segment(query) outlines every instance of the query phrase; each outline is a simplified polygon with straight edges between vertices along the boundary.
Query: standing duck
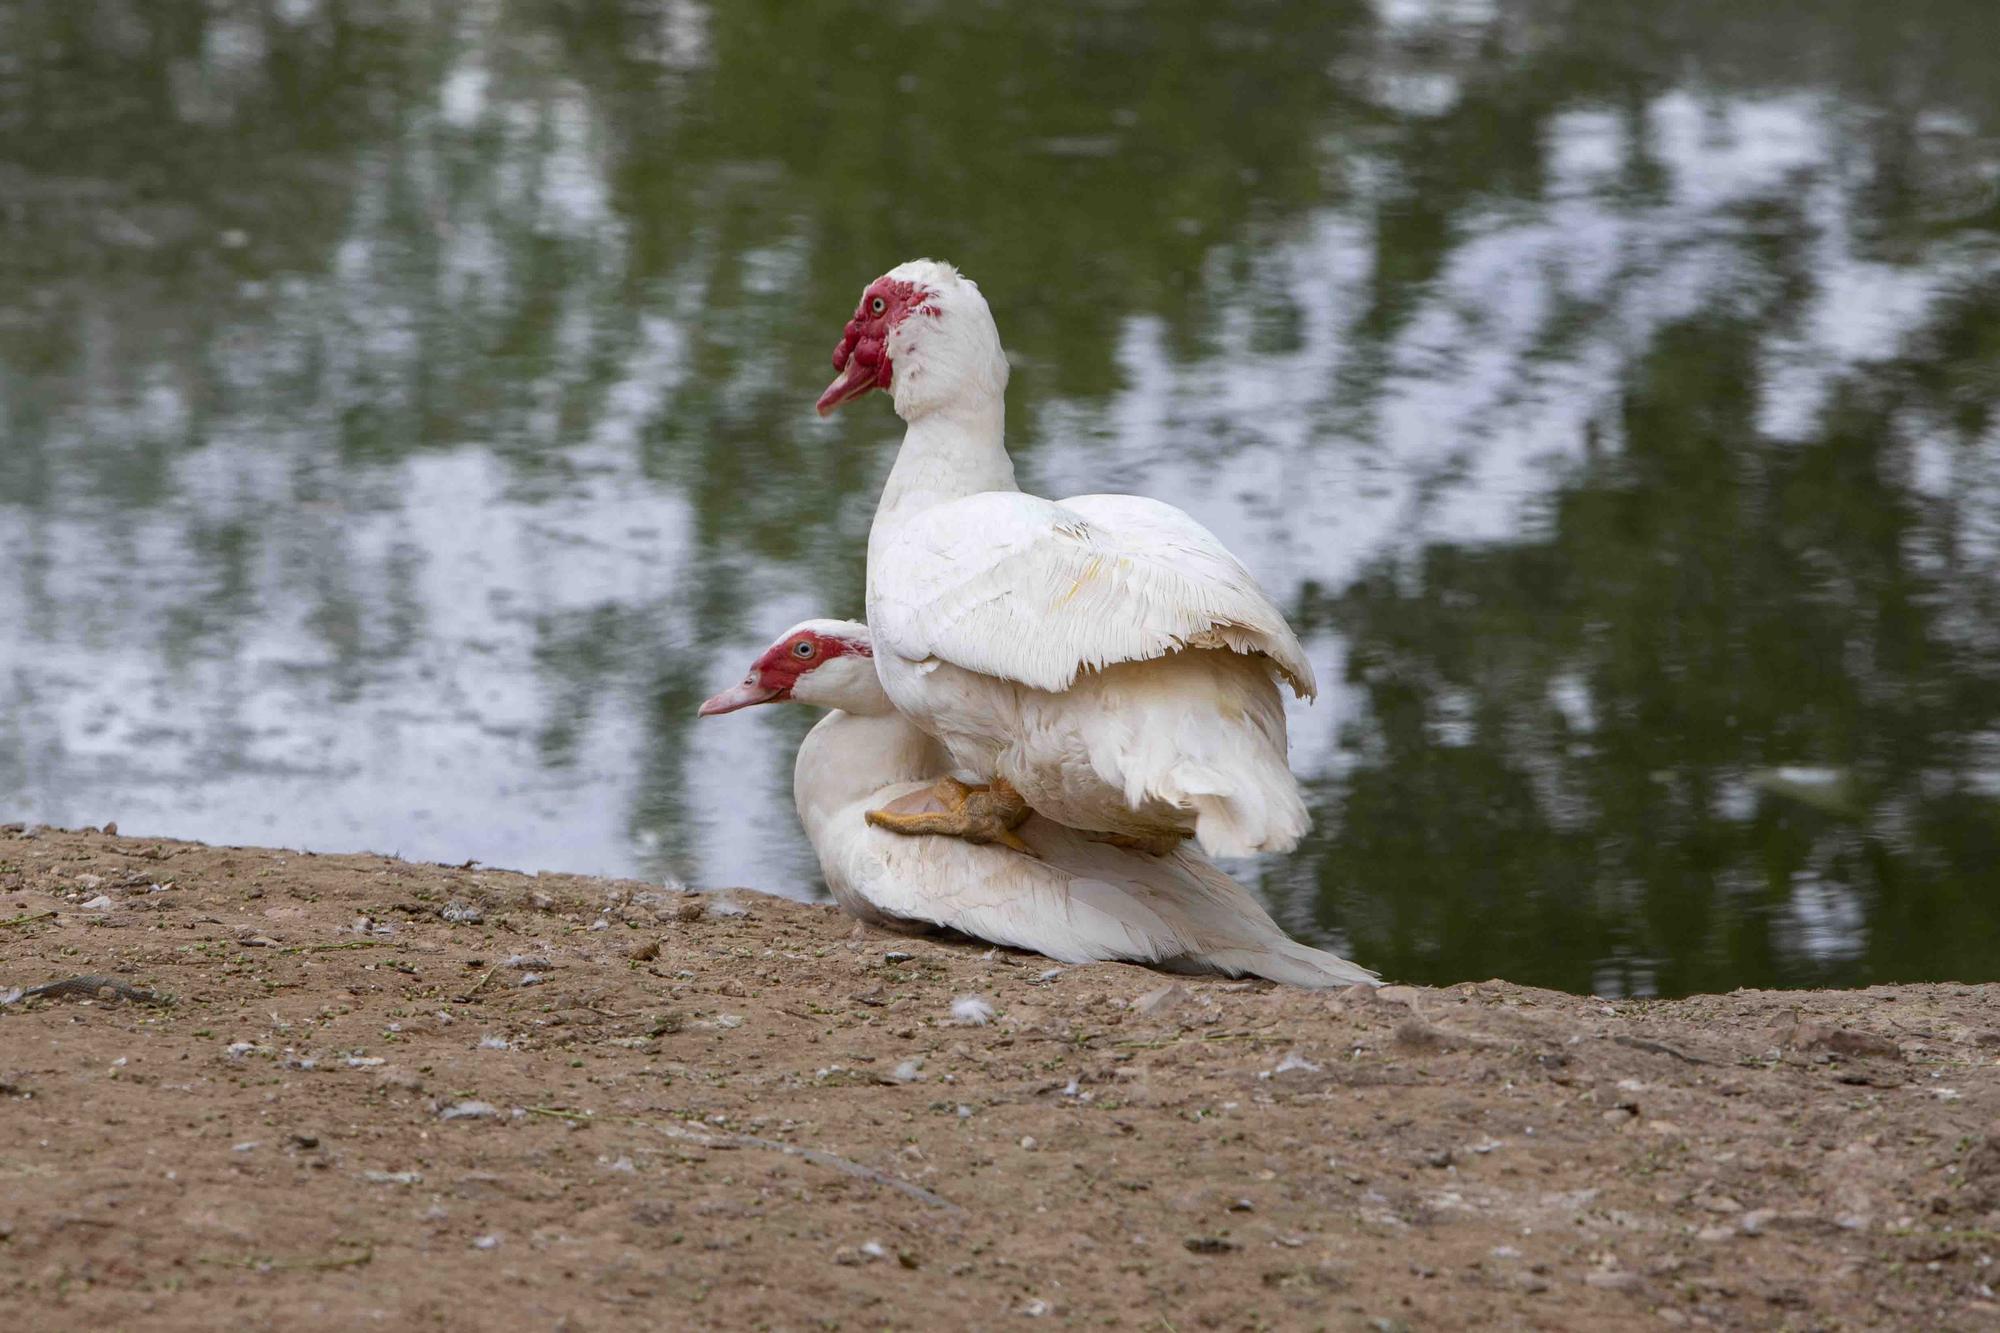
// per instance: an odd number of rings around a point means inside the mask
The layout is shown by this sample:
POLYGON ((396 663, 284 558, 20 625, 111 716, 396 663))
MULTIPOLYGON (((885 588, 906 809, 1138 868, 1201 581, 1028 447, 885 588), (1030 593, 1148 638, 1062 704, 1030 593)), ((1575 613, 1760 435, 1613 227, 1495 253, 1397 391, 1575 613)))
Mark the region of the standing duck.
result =
POLYGON ((946 263, 918 259, 869 283, 833 357, 838 376, 817 402, 822 415, 875 389, 887 389, 908 429, 873 522, 868 549, 867 609, 880 679, 893 705, 943 746, 956 767, 988 785, 938 788, 939 810, 875 808, 869 818, 880 827, 999 842, 1030 811, 1129 848, 1164 855, 1190 834, 1212 856, 1291 850, 1310 822, 1289 764, 1280 682, 1308 699, 1316 691, 1312 670, 1285 618, 1239 561, 1183 510, 1132 495, 1087 495, 1056 502, 1021 493, 1003 439, 1008 366, 991 313, 977 286, 946 263))
POLYGON ((1291 941, 1247 890, 1185 844, 1158 855, 1112 845, 1032 813, 1008 830, 1023 850, 948 837, 912 837, 871 824, 863 813, 903 801, 914 819, 950 814, 950 802, 933 794, 950 783, 951 758, 937 741, 896 710, 878 677, 869 628, 854 622, 814 618, 791 628, 760 655, 743 681, 703 702, 699 711, 706 717, 765 703, 796 702, 832 709, 801 742, 794 768, 795 804, 830 891, 843 910, 877 924, 934 926, 1074 964, 1118 959, 1187 971, 1253 975, 1309 988, 1374 982, 1374 974, 1333 954, 1291 941))

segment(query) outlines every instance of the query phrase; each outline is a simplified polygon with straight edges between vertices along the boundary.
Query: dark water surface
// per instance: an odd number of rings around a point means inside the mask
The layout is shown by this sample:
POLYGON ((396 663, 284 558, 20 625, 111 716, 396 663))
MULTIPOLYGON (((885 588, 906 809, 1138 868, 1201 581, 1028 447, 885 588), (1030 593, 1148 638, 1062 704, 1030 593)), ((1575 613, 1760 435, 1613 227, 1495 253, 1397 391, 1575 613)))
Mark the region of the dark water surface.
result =
POLYGON ((1404 979, 1489 977, 1611 993, 2000 975, 2000 9, 1991 0, 1630 3, 1606 0, 816 4, 755 0, 0 0, 0 818, 120 823, 126 831, 811 890, 812 869, 789 807, 790 745, 812 719, 781 708, 696 724, 693 705, 796 617, 858 611, 865 529, 900 431, 883 398, 815 420, 829 350, 864 281, 917 253, 953 258, 984 285, 1016 362, 1009 430, 1025 483, 1050 494, 1130 488, 1188 506, 1247 558, 1306 632, 1328 692, 1294 714, 1296 763, 1316 792, 1319 827, 1298 855, 1247 868, 1289 924, 1404 979))

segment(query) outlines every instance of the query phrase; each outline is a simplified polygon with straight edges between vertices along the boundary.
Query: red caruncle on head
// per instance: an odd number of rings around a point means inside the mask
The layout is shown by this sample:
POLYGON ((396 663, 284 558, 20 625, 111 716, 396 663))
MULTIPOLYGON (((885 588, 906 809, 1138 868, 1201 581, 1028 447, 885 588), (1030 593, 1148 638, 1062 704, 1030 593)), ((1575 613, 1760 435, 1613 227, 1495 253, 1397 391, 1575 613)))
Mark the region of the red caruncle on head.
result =
POLYGON ((912 312, 924 308, 931 294, 917 284, 885 275, 868 285, 831 358, 838 375, 818 399, 816 409, 823 417, 835 408, 874 389, 890 389, 893 378, 893 365, 888 349, 889 334, 912 312))

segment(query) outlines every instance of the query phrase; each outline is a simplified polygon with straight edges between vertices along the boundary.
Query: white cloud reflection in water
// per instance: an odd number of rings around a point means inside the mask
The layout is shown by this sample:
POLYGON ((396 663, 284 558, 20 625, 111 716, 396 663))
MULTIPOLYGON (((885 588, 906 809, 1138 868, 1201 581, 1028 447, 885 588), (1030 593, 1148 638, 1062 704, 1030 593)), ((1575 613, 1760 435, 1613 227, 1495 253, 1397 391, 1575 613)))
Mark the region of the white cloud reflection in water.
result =
MULTIPOLYGON (((354 152, 337 230, 320 263, 224 268, 196 329, 168 296, 134 300, 115 281, 79 304, 82 358, 58 376, 9 371, 0 394, 45 406, 46 493, 1 512, 0 817, 121 824, 125 831, 812 891, 809 862, 789 808, 789 748, 808 720, 777 708, 665 730, 658 717, 734 680, 778 629, 807 614, 855 614, 865 523, 886 457, 833 456, 897 427, 881 399, 850 407, 864 426, 814 423, 809 395, 846 309, 803 299, 900 260, 887 234, 816 202, 793 166, 760 158, 688 167, 634 213, 619 147, 644 136, 561 40, 481 5, 456 14, 448 47, 409 80, 391 134, 354 152), (123 504, 108 477, 160 467, 157 503, 123 504), (680 244, 667 261, 642 253, 663 232, 680 244), (685 442, 729 438, 721 456, 685 442)), ((1537 189, 1451 198, 1442 257, 1383 320, 1381 254, 1413 187, 1380 118, 1336 115, 1317 133, 1326 198, 1303 208, 1258 207, 1213 236, 1185 294, 1207 314, 1196 346, 1174 318, 1135 299, 1106 334, 1117 382, 1067 394, 1048 339, 1013 339, 1024 482, 1050 495, 1128 488, 1184 505, 1217 530, 1289 605, 1334 596, 1385 559, 1523 540, 1595 451, 1619 451, 1620 404, 1663 329, 1704 314, 1763 308, 1788 277, 1768 254, 1769 208, 1796 209, 1811 289, 1795 315, 1760 326, 1758 429, 1776 441, 1810 438, 1846 376, 1902 355, 1950 297, 1997 268, 1990 236, 1942 228, 1920 253, 1884 252, 1858 215, 1873 184, 1856 117, 1828 87, 1734 91, 1689 80, 1624 100, 1584 95, 1545 118, 1537 189)), ((1486 27, 1519 37, 1515 6, 1394 2, 1345 80, 1403 135, 1451 118, 1475 92, 1472 56, 1486 27)), ((1970 452, 1908 421, 1914 485, 1956 511, 1936 560, 1992 570, 2000 554, 2000 439, 1970 452)), ((1321 621, 1308 634, 1325 695, 1293 710, 1296 764, 1329 791, 1371 753, 1372 706, 1340 627, 1321 621)), ((175 97, 189 124, 230 126, 264 85, 273 35, 236 19, 212 25, 175 97)), ((1868 916, 1838 873, 1816 873, 1792 894, 1784 945, 1828 959, 1854 955, 1868 916)), ((662 8, 646 67, 670 82, 727 57, 715 13, 678 2, 662 8)), ((1529 735, 1516 747, 1552 827, 1574 833, 1589 816, 1537 756, 1557 741, 1529 735)), ((1602 719, 1587 670, 1559 665, 1544 701, 1580 737, 1602 719)), ((1969 180, 2000 160, 1973 125, 1933 115, 1923 131, 1969 180)), ((1031 323, 1027 274, 979 272, 1006 330, 1031 323)), ((1305 926, 1310 866, 1253 868, 1305 926)), ((1451 685, 1440 745, 1478 739, 1481 701, 1451 685)), ((1990 648, 1993 629, 1969 601, 1941 620, 1961 643, 1990 648)), ((1747 822, 1761 805, 1739 773, 1716 808, 1747 822)), ((216 248, 255 255, 264 238, 225 234, 216 248)), ((679 86, 663 81, 663 121, 682 113, 679 86)), ((1993 787, 1991 744, 1966 752, 1993 787)), ((292 3, 287 24, 320 23, 317 7, 292 3)))

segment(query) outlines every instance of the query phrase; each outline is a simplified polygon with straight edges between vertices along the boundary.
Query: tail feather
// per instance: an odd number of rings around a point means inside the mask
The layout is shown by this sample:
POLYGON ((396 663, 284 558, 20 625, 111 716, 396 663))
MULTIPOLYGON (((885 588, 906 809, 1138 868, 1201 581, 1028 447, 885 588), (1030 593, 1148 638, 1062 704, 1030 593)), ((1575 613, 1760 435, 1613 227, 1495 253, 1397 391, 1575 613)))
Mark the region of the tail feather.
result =
POLYGON ((1188 652, 1144 665, 1154 670, 1142 685, 1108 699, 1105 720, 1111 724, 1093 742, 1091 759, 1101 774, 1121 785, 1127 801, 1136 810, 1156 801, 1192 815, 1192 831, 1203 850, 1218 857, 1292 851, 1311 823, 1299 785, 1288 766, 1283 702, 1266 664, 1232 653, 1188 652))
POLYGON ((1379 985, 1379 974, 1329 952, 1281 938, 1264 947, 1214 950, 1200 956, 1200 961, 1231 975, 1250 974, 1284 984, 1319 989, 1359 984, 1379 985))
POLYGON ((1281 790, 1258 792, 1254 787, 1237 796, 1193 795, 1189 801, 1195 812, 1194 834, 1200 847, 1211 856, 1236 857, 1293 850, 1310 825, 1310 818, 1297 787, 1287 776, 1286 786, 1281 790))

